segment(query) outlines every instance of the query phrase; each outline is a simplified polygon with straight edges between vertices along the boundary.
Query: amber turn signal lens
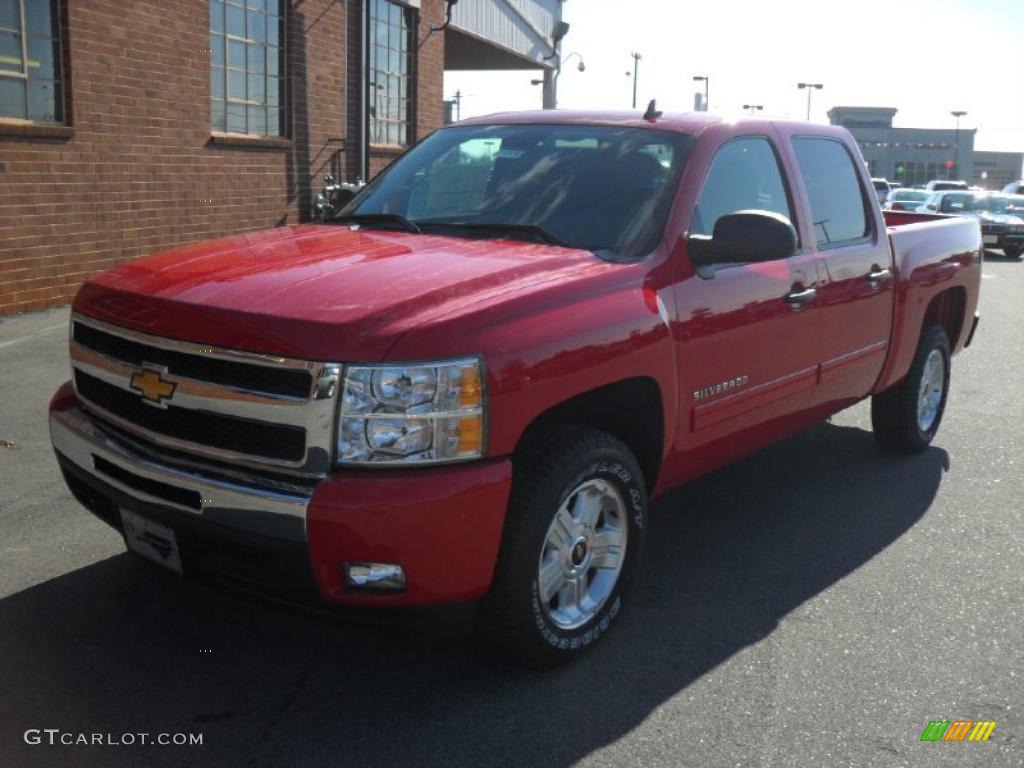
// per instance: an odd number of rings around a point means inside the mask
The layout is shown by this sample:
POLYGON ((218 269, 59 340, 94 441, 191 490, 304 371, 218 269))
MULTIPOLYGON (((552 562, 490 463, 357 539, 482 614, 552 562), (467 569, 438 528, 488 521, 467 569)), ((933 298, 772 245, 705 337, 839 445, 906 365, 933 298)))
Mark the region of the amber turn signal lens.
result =
POLYGON ((470 366, 463 366, 461 369, 460 396, 460 406, 464 408, 473 408, 481 406, 482 394, 482 388, 479 367, 475 365, 470 366))
POLYGON ((479 414, 460 418, 458 430, 459 438, 457 455, 478 454, 482 452, 482 441, 483 437, 482 418, 479 414))

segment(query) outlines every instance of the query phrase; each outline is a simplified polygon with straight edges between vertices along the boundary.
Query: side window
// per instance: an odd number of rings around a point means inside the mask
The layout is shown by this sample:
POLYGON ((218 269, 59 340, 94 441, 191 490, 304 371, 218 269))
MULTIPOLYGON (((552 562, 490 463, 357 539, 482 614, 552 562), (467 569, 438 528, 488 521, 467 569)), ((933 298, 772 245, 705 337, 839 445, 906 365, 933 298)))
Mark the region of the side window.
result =
POLYGON ((713 160, 699 197, 690 230, 691 234, 712 235, 716 221, 722 216, 742 210, 762 210, 778 213, 792 220, 792 211, 777 158, 770 143, 763 137, 745 137, 731 140, 718 150, 713 160))
POLYGON ((821 138, 795 138, 793 145, 801 175, 808 195, 815 234, 819 248, 833 247, 839 244, 864 238, 870 231, 865 202, 852 158, 840 141, 821 138))

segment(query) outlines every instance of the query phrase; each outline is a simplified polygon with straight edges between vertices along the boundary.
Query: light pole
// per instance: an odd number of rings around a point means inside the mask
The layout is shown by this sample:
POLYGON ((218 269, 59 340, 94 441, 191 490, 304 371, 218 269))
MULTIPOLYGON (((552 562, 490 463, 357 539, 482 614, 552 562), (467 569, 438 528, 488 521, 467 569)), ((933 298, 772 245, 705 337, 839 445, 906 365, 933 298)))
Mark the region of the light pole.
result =
POLYGON ((811 96, 813 88, 819 90, 823 88, 823 84, 817 83, 800 82, 796 85, 800 90, 807 89, 807 121, 810 121, 811 107, 811 96))
POLYGON ((705 75, 697 75, 692 78, 695 82, 704 81, 704 112, 708 111, 709 105, 709 76, 705 75))
POLYGON ((452 101, 453 101, 455 105, 456 115, 455 120, 458 121, 461 119, 461 102, 463 95, 459 89, 453 95, 452 101))
POLYGON ((759 111, 763 110, 763 105, 756 104, 744 104, 743 107, 744 110, 748 110, 748 114, 753 115, 755 111, 759 111))
POLYGON ((952 171, 959 176, 958 159, 960 118, 966 115, 967 111, 956 110, 949 113, 956 118, 956 127, 954 149, 953 167, 952 171))
POLYGON ((553 89, 555 96, 552 108, 557 108, 557 86, 563 64, 564 64, 574 57, 579 59, 577 69, 581 72, 585 71, 586 67, 582 56, 577 52, 572 52, 563 58, 560 56, 553 78, 553 89))
POLYGON ((634 60, 632 76, 633 82, 632 109, 636 109, 637 95, 638 61, 642 58, 641 54, 637 52, 634 52, 630 54, 634 60))

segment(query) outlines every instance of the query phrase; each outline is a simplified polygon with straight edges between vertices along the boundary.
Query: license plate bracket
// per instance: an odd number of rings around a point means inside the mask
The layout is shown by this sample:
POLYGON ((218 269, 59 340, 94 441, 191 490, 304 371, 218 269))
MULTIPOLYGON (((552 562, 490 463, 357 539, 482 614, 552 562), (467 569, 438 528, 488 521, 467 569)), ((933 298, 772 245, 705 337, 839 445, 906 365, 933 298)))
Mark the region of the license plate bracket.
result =
POLYGON ((174 531, 170 528, 129 510, 119 509, 126 546, 129 551, 179 574, 183 573, 180 551, 174 531))

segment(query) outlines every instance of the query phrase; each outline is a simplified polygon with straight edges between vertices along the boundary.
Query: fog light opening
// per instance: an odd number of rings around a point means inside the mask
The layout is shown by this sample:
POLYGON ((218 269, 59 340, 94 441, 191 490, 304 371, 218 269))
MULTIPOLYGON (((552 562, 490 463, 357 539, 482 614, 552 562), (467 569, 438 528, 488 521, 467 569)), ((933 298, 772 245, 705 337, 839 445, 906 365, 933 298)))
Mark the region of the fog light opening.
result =
POLYGON ((404 570, 399 564, 354 562, 345 562, 344 569, 346 584, 351 587, 380 590, 404 590, 406 586, 406 579, 404 570))

